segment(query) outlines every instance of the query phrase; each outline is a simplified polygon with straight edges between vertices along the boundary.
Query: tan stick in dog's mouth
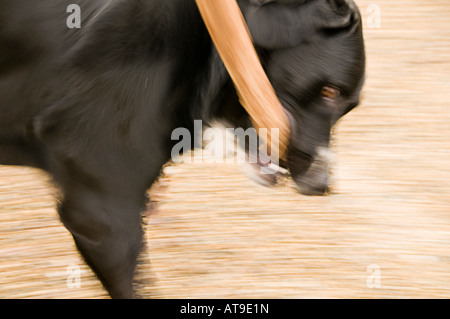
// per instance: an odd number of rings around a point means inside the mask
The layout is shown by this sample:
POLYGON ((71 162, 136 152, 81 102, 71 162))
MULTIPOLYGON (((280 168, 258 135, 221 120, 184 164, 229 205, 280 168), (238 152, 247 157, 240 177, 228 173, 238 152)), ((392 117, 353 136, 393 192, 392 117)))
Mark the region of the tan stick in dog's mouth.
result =
POLYGON ((273 88, 259 60, 246 24, 236 0, 196 0, 202 17, 221 58, 233 81, 239 96, 241 103, 249 114, 256 129, 267 129, 266 145, 272 157, 284 158, 289 141, 290 131, 289 119, 277 97, 273 88), (278 129, 278 139, 273 138, 272 129, 278 129))

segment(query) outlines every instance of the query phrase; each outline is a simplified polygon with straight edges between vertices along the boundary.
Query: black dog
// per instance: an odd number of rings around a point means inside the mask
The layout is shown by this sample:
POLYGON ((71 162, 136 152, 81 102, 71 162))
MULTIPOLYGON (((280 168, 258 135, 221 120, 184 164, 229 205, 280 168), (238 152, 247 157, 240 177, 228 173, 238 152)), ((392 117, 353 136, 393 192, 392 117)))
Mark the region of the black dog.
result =
MULTIPOLYGON (((251 127, 250 119, 239 104, 233 85, 217 54, 193 0, 43 0, 31 3, 25 0, 2 0, 0 4, 0 164, 34 166, 51 174, 63 193, 59 210, 62 222, 72 234, 82 255, 98 276, 112 297, 133 297, 132 280, 142 240, 141 217, 146 192, 158 176, 162 167, 170 158, 172 146, 171 133, 177 127, 193 128, 193 120, 223 119, 237 127, 251 127), (73 3, 79 5, 82 11, 81 29, 68 29, 66 8, 73 3)), ((327 163, 324 155, 328 146, 331 128, 337 120, 357 105, 364 76, 365 58, 360 15, 352 0, 239 0, 262 62, 280 100, 291 117, 292 133, 287 163, 281 163, 288 168, 300 191, 307 194, 323 194, 327 188, 327 163)))

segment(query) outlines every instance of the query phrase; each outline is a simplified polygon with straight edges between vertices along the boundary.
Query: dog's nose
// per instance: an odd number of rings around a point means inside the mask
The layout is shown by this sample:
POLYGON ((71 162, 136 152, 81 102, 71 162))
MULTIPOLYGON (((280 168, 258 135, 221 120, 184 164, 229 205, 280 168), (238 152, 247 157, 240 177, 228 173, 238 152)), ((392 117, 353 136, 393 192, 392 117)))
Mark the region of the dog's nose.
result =
POLYGON ((328 184, 317 184, 315 185, 297 185, 297 189, 301 194, 311 196, 323 196, 328 195, 330 190, 328 184))
POLYGON ((329 188, 328 178, 328 174, 325 170, 319 174, 309 177, 306 176, 297 181, 296 182, 297 189, 300 193, 304 195, 315 196, 321 196, 329 194, 330 189, 329 188))
POLYGON ((318 150, 318 153, 313 162, 307 171, 302 175, 293 178, 296 184, 297 189, 301 194, 313 196, 320 196, 329 194, 330 191, 329 186, 329 164, 331 160, 331 156, 330 152, 328 148, 322 148, 318 150))

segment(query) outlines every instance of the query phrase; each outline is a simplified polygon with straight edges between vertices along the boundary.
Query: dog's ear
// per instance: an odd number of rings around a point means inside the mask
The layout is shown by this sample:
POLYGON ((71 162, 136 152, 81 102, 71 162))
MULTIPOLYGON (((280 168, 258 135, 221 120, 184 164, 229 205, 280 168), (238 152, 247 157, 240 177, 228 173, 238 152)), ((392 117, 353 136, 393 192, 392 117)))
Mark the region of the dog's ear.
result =
POLYGON ((268 49, 276 49, 296 46, 305 41, 311 41, 316 37, 329 31, 335 31, 344 30, 354 24, 359 22, 359 12, 352 0, 242 0, 240 4, 250 32, 257 46, 268 49))

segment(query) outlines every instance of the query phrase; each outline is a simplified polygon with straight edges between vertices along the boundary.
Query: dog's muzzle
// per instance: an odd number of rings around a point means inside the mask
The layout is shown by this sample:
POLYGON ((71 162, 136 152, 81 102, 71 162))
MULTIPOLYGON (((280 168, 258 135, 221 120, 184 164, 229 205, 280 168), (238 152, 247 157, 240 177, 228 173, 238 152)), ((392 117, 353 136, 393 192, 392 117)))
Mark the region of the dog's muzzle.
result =
POLYGON ((315 156, 313 157, 300 152, 293 157, 289 162, 289 170, 283 167, 284 165, 267 164, 260 162, 247 165, 246 173, 251 179, 260 184, 266 186, 271 186, 275 185, 280 177, 290 177, 294 180, 296 189, 302 194, 313 196, 320 196, 329 194, 329 177, 330 165, 333 161, 333 155, 329 148, 325 147, 319 147, 315 156), (266 174, 263 172, 273 172, 266 174))
POLYGON ((297 175, 292 176, 296 185, 297 190, 301 193, 305 195, 317 196, 329 194, 329 179, 330 165, 333 161, 333 155, 331 151, 328 147, 318 147, 316 156, 313 159, 311 164, 307 170, 303 174, 297 175))

